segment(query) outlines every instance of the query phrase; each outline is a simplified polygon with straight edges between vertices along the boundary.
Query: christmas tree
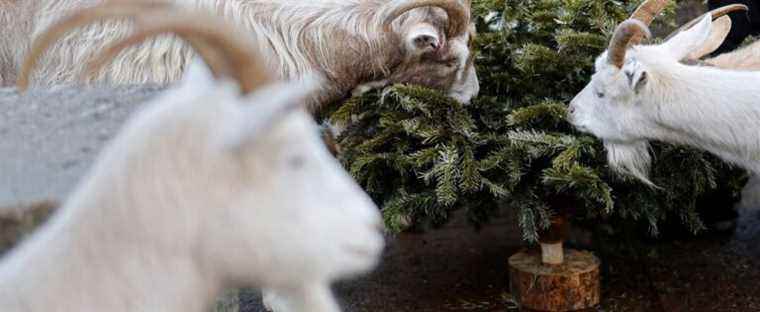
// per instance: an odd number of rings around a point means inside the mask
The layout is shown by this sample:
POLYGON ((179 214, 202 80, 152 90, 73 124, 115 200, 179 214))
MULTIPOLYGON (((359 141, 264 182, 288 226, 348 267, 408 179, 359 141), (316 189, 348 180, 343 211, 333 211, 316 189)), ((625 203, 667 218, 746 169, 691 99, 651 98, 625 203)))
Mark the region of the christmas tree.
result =
MULTIPOLYGON (((412 227, 423 229, 445 225, 454 210, 464 210, 470 222, 477 227, 503 209, 515 209, 525 241, 536 241, 540 230, 548 226, 550 217, 557 214, 568 214, 574 222, 607 223, 623 221, 657 235, 663 221, 676 220, 694 233, 704 228, 697 211, 699 201, 720 192, 729 200, 736 199, 745 180, 745 173, 728 166, 709 154, 685 147, 654 142, 651 179, 660 188, 653 188, 609 170, 606 161, 606 151, 596 138, 576 132, 565 120, 566 104, 585 86, 592 73, 594 60, 606 47, 614 27, 631 13, 640 1, 554 0, 475 0, 473 4, 473 19, 477 22, 476 61, 481 87, 480 95, 469 105, 462 105, 436 91, 409 85, 399 85, 351 99, 328 114, 330 119, 349 125, 337 140, 342 150, 341 161, 379 205, 389 228, 397 231, 412 227)), ((671 7, 669 16, 658 17, 659 28, 673 28, 671 7)))

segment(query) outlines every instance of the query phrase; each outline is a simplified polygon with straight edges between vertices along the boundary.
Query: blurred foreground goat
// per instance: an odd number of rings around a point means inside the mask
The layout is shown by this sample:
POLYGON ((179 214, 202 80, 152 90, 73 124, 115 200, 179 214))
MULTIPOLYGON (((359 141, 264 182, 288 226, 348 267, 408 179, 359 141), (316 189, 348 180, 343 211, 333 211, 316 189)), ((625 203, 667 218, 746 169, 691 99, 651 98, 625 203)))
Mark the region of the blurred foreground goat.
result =
POLYGON ((298 82, 275 83, 260 63, 262 59, 233 27, 205 14, 165 14, 161 20, 143 25, 142 31, 150 33, 174 33, 191 44, 210 66, 209 70, 196 61, 179 85, 154 99, 145 109, 132 118, 101 154, 94 167, 60 209, 40 229, 0 261, 0 307, 6 311, 206 311, 225 287, 265 286, 288 294, 290 308, 295 311, 339 311, 328 285, 332 280, 369 271, 376 265, 383 243, 380 214, 369 198, 332 157, 321 143, 316 124, 304 109, 307 97, 318 88, 322 80, 311 75, 298 82))

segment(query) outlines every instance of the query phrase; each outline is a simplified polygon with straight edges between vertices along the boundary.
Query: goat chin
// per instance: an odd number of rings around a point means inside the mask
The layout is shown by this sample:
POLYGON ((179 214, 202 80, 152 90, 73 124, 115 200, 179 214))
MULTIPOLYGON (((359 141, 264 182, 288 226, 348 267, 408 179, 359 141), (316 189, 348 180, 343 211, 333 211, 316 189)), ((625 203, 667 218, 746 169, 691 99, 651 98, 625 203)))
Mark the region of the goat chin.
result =
POLYGON ((607 150, 608 162, 612 169, 618 172, 635 177, 650 186, 656 186, 649 180, 648 175, 651 164, 651 157, 649 145, 646 141, 638 141, 640 142, 628 143, 604 142, 605 149, 607 150))

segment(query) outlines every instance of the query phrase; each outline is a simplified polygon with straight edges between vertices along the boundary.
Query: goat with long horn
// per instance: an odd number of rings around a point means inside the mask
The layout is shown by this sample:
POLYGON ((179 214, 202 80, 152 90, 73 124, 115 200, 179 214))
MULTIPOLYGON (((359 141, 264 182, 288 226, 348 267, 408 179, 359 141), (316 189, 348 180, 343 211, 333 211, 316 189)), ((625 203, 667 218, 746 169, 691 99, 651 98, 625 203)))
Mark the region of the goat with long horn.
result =
MULTIPOLYGON (((261 0, 243 1, 222 1, 210 0, 180 1, 170 1, 175 6, 207 10, 234 22, 257 42, 257 48, 266 61, 264 66, 279 79, 295 79, 309 72, 318 72, 327 78, 321 92, 311 100, 309 106, 313 109, 348 96, 359 86, 404 83, 418 84, 441 90, 465 104, 478 93, 479 88, 469 44, 471 37, 469 1, 441 0, 304 1, 296 0, 270 1, 261 0)), ((39 60, 38 69, 27 78, 31 84, 42 85, 76 83, 81 80, 92 82, 131 83, 149 82, 166 83, 177 80, 189 64, 194 52, 185 44, 173 37, 153 38, 144 44, 121 53, 104 70, 93 77, 88 77, 85 67, 79 60, 92 56, 118 40, 127 36, 133 26, 129 22, 119 21, 89 25, 87 30, 68 35, 67 40, 58 42, 39 60)), ((59 1, 43 0, 10 5, 6 8, 0 2, 0 14, 12 24, 6 28, 8 37, 21 38, 0 49, 0 60, 9 58, 8 66, 0 68, 0 75, 8 85, 21 69, 21 61, 12 55, 3 55, 4 51, 26 51, 37 40, 47 41, 52 37, 59 37, 72 27, 54 27, 58 32, 51 34, 44 33, 51 25, 60 24, 61 20, 78 21, 67 25, 79 26, 111 16, 92 11, 67 19, 68 14, 84 9, 80 1, 68 0, 59 1)))

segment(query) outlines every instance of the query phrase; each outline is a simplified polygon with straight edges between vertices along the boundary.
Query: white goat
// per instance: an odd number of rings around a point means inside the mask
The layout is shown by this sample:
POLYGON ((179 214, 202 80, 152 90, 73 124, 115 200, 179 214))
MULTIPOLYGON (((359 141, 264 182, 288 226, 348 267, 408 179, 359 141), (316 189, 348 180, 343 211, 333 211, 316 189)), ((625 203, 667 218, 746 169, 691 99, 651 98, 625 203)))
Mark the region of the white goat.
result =
POLYGON ((211 67, 211 72, 200 66, 192 67, 178 86, 167 91, 130 120, 99 157, 93 169, 67 201, 42 228, 0 262, 0 307, 5 311, 206 311, 217 295, 226 287, 265 286, 288 293, 295 311, 339 311, 328 285, 333 279, 365 272, 376 266, 383 243, 380 214, 374 204, 322 145, 316 125, 304 107, 308 95, 318 89, 318 78, 305 78, 302 82, 274 83, 256 63, 260 58, 230 26, 204 15, 188 14, 165 16, 157 25, 188 40, 211 67))
POLYGON ((602 139, 608 151, 608 160, 613 168, 632 175, 651 185, 647 175, 651 160, 647 141, 654 140, 685 144, 709 151, 728 161, 760 173, 760 106, 757 102, 760 97, 760 72, 728 70, 712 67, 688 66, 679 62, 702 46, 710 38, 712 18, 706 15, 697 25, 658 45, 637 45, 636 39, 649 34, 648 27, 638 19, 629 19, 619 25, 606 52, 596 60, 596 72, 587 86, 572 100, 567 115, 573 125, 602 139))
MULTIPOLYGON (((467 102, 478 93, 479 86, 468 44, 471 40, 469 2, 460 3, 456 0, 318 0, 314 1, 292 0, 174 0, 178 6, 211 10, 241 26, 255 39, 270 71, 277 73, 279 78, 290 79, 300 77, 308 72, 319 72, 328 79, 318 95, 309 106, 313 108, 349 96, 354 88, 371 83, 415 83, 446 91, 461 102, 467 102)), ((10 83, 21 66, 21 57, 28 51, 33 54, 45 49, 40 45, 32 49, 32 39, 39 40, 49 28, 54 29, 67 15, 106 1, 56 0, 0 2, 0 21, 5 20, 5 45, 0 52, 0 63, 6 84, 10 83)), ((112 65, 95 77, 97 81, 120 83, 154 82, 165 83, 176 80, 192 58, 192 50, 175 38, 163 36, 117 56, 112 65)), ((46 57, 40 59, 40 68, 32 78, 38 84, 71 83, 86 78, 82 61, 130 33, 131 25, 121 22, 102 22, 77 32, 53 47, 46 57)), ((90 16, 74 25, 82 25, 104 17, 90 16)), ((121 6, 146 1, 122 0, 121 6)), ((78 13, 79 17, 87 15, 85 10, 78 13)))

